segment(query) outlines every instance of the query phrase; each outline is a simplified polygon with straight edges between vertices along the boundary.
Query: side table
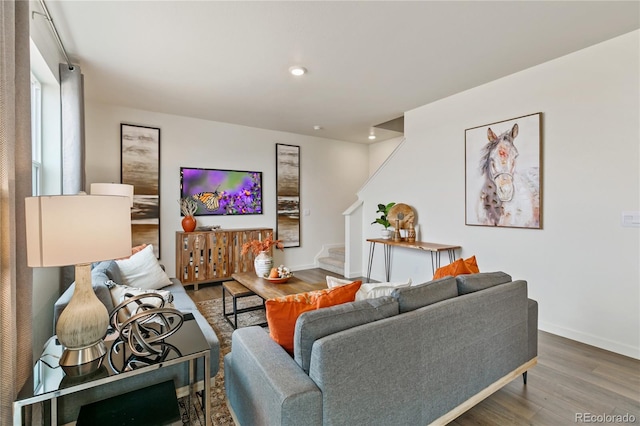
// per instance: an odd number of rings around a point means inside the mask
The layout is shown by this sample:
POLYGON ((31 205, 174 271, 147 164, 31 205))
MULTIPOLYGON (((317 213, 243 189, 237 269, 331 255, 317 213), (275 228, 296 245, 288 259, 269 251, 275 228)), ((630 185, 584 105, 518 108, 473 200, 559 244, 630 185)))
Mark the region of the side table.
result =
POLYGON ((431 256, 432 269, 432 273, 435 273, 435 270, 440 267, 440 253, 444 251, 448 253, 450 263, 455 260, 455 250, 461 248, 460 246, 426 242, 417 241, 413 242, 401 241, 396 241, 389 239, 367 239, 366 241, 370 243, 367 274, 367 283, 370 279, 374 252, 376 244, 382 244, 384 248, 385 274, 387 282, 390 278, 391 247, 400 247, 425 251, 429 252, 431 256))
POLYGON ((47 342, 43 355, 35 364, 32 375, 18 395, 13 404, 13 426, 21 426, 23 422, 23 407, 39 403, 49 402, 52 425, 58 425, 57 406, 57 397, 72 394, 138 375, 143 375, 164 367, 188 362, 189 372, 189 407, 192 403, 191 398, 196 392, 196 369, 203 368, 204 392, 203 412, 207 426, 211 425, 210 400, 211 396, 210 383, 210 348, 193 315, 185 314, 185 321, 177 332, 165 339, 166 349, 161 360, 149 360, 149 356, 143 360, 135 359, 130 353, 126 345, 118 345, 119 339, 111 335, 106 337, 107 354, 102 366, 95 372, 84 376, 74 377, 66 376, 57 363, 58 358, 62 351, 62 347, 54 336, 47 342), (117 354, 114 347, 118 347, 117 354))

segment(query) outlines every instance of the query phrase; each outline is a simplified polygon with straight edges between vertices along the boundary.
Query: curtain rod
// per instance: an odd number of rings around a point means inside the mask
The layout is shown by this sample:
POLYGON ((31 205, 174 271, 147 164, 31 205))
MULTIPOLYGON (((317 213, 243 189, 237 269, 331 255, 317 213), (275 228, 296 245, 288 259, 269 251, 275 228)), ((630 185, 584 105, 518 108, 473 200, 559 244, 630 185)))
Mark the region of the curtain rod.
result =
POLYGON ((40 13, 34 11, 33 14, 37 14, 43 16, 49 23, 59 47, 65 58, 70 71, 74 69, 74 68, 65 49, 61 39, 52 19, 44 0, 39 0, 40 3, 44 11, 44 14, 40 13))

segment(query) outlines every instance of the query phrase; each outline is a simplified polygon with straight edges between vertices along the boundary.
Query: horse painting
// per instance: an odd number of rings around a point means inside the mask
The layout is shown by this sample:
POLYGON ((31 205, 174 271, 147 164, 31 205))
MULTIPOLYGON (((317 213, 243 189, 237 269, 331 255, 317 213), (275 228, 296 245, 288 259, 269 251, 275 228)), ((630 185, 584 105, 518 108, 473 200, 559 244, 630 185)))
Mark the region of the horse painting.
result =
POLYGON ((538 228, 540 223, 539 192, 539 175, 537 166, 520 171, 517 166, 518 150, 514 143, 519 131, 518 123, 515 123, 512 128, 497 136, 489 127, 487 131, 488 142, 482 150, 480 162, 480 171, 484 181, 476 209, 477 217, 480 224, 494 226, 517 227, 538 228))

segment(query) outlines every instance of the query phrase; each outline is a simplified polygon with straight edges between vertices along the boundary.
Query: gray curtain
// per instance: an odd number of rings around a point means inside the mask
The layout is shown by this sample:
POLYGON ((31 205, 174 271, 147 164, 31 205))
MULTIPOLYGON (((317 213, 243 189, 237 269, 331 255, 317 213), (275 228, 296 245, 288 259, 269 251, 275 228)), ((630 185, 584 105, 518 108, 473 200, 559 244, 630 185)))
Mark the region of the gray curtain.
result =
POLYGON ((12 405, 17 393, 26 381, 32 369, 31 328, 32 270, 27 267, 24 207, 24 198, 31 194, 30 86, 29 31, 29 2, 21 0, 2 0, 0 4, 0 425, 12 424, 12 405))
POLYGON ((83 77, 79 65, 73 65, 72 70, 67 63, 60 63, 59 68, 60 76, 62 135, 62 194, 76 194, 82 191, 86 191, 85 184, 85 160, 84 137, 84 108, 83 85, 83 77))

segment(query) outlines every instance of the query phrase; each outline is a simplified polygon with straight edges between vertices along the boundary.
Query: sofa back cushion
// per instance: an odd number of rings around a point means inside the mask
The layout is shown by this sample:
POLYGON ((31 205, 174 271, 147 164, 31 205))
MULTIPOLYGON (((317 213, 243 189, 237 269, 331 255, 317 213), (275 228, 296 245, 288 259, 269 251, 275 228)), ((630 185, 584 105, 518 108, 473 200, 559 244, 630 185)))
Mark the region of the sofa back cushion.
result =
POLYGON ((315 341, 328 335, 357 326, 399 314, 398 302, 389 296, 358 301, 307 312, 301 314, 296 323, 294 335, 294 359, 308 375, 311 358, 312 348, 315 341))
POLYGON ((413 286, 395 289, 391 295, 398 301, 399 305, 400 313, 411 311, 419 308, 425 306, 458 296, 458 292, 455 278, 449 276, 444 278, 413 286))
POLYGON ((362 283, 361 281, 355 281, 350 284, 329 289, 320 290, 301 293, 270 299, 265 302, 266 312, 266 317, 269 329, 269 333, 272 339, 283 347, 289 354, 293 354, 294 346, 294 334, 296 322, 299 316, 304 312, 354 301, 355 295, 362 283))
POLYGON ((492 287, 496 285, 507 283, 512 281, 512 276, 500 271, 498 272, 489 272, 466 275, 460 275, 456 277, 458 292, 461 295, 481 290, 492 287))

